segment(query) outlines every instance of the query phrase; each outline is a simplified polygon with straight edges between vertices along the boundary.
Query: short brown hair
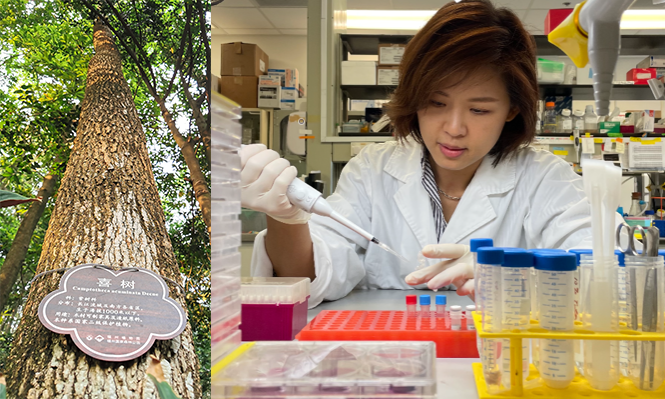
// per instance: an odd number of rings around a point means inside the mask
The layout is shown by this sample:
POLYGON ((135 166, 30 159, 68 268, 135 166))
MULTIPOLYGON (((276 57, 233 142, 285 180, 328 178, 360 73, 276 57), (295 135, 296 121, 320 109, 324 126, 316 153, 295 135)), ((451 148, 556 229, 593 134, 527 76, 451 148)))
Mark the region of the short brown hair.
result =
POLYGON ((496 8, 487 0, 464 0, 459 3, 451 2, 443 6, 411 40, 407 46, 401 63, 399 83, 387 108, 398 138, 402 141, 411 134, 417 142, 423 144, 418 124, 417 111, 427 105, 434 90, 440 89, 444 81, 453 86, 481 67, 489 65, 500 73, 506 86, 512 107, 518 108, 519 113, 512 121, 506 122, 499 139, 488 155, 496 156, 494 165, 534 139, 537 116, 537 104, 539 96, 535 64, 536 60, 534 39, 525 29, 517 16, 507 8, 496 8))

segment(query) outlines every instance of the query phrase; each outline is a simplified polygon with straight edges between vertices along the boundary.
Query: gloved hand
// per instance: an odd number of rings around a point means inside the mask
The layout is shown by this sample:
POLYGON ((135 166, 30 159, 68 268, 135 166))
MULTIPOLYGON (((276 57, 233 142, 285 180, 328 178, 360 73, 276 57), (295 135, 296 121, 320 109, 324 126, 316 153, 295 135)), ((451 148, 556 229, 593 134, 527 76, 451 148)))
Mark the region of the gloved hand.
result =
POLYGON ((428 289, 437 289, 452 284, 456 287, 458 295, 469 295, 473 300, 474 294, 474 283, 473 256, 468 245, 454 244, 434 244, 423 247, 422 253, 425 257, 439 259, 443 258, 448 259, 425 268, 413 272, 406 276, 405 282, 410 285, 416 285, 427 283, 428 289))
POLYGON ((297 169, 290 165, 289 161, 280 157, 278 153, 272 150, 268 150, 264 144, 244 145, 239 153, 241 160, 241 205, 246 208, 265 213, 277 221, 288 224, 305 224, 310 218, 310 214, 292 205, 286 195, 287 189, 297 175, 297 169))

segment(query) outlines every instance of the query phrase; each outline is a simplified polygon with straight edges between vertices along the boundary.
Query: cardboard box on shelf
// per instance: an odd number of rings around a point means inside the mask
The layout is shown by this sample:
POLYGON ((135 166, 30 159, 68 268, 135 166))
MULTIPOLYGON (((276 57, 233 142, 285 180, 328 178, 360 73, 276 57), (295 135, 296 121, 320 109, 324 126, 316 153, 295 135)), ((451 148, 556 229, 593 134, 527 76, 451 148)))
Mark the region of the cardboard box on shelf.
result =
POLYGON ((258 76, 222 76, 219 80, 219 92, 225 96, 236 102, 244 108, 257 108, 257 102, 258 76))
POLYGON ((608 122, 600 122, 599 125, 599 133, 619 133, 621 132, 620 127, 620 122, 610 121, 608 122))
POLYGON ((259 77, 259 85, 264 86, 281 86, 281 80, 278 76, 268 75, 263 75, 259 77))
POLYGON ((636 65, 636 68, 665 68, 665 55, 657 55, 655 56, 649 56, 647 57, 636 65))
POLYGON ((258 108, 280 108, 281 92, 281 86, 258 86, 258 108))
POLYGON ((297 89, 292 87, 282 87, 281 90, 281 100, 294 100, 294 102, 297 97, 298 99, 297 89))
POLYGON ((379 65, 386 66, 392 66, 400 64, 403 56, 406 45, 404 44, 393 44, 381 43, 378 45, 379 61, 379 65))
POLYGON ((282 99, 281 101, 280 99, 280 109, 285 110, 295 110, 295 100, 286 99, 282 99))
POLYGON ((648 80, 656 78, 656 72, 655 68, 633 68, 627 72, 626 76, 626 80, 633 81, 635 85, 648 85, 648 80))
POLYGON ((377 66, 377 85, 397 85, 399 82, 399 66, 377 66))
POLYGON ((297 69, 268 69, 268 75, 275 76, 279 76, 281 80, 281 87, 292 87, 297 88, 299 84, 299 73, 297 69))
POLYGON ((221 76, 258 76, 267 74, 269 66, 269 58, 265 52, 257 45, 253 44, 237 42, 222 44, 222 65, 221 76))
POLYGON ((372 61, 342 61, 341 80, 343 85, 376 85, 376 62, 372 61))

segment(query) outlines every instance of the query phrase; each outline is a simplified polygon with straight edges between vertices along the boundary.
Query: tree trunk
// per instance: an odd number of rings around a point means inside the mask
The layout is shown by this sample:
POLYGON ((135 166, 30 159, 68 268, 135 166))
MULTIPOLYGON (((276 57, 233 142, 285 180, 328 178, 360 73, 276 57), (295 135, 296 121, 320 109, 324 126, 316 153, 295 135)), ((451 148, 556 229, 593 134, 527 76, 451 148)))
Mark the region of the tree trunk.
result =
POLYGON ((41 202, 33 202, 25 214, 21 222, 8 253, 0 270, 0 313, 2 313, 15 282, 20 274, 35 229, 40 219, 43 214, 49 199, 53 194, 56 184, 56 178, 50 174, 45 177, 41 188, 38 193, 38 197, 42 198, 41 202))
MULTIPOLYGON (((90 263, 98 263, 115 267, 144 267, 173 280, 180 280, 176 261, 165 225, 165 218, 151 168, 144 133, 127 84, 123 76, 120 57, 109 28, 97 22, 94 28, 95 54, 90 61, 85 93, 77 135, 44 241, 37 272, 90 263)), ((33 283, 13 345, 9 361, 8 384, 8 398, 82 398, 157 399, 155 388, 146 376, 151 354, 160 358, 167 380, 182 399, 200 397, 198 362, 189 325, 179 337, 168 341, 157 341, 147 353, 137 359, 120 363, 99 361, 87 356, 76 347, 68 336, 53 333, 41 325, 37 315, 38 306, 46 295, 57 288, 62 272, 55 272, 41 277, 33 283)), ((184 297, 173 287, 170 295, 186 309, 184 297)))

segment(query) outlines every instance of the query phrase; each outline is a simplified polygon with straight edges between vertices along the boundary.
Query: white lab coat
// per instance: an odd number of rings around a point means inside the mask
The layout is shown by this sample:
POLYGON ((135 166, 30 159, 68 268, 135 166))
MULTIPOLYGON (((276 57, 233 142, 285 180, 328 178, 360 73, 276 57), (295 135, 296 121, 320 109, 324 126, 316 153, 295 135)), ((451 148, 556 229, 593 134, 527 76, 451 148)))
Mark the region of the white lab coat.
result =
MULTIPOLYGON (((374 289, 413 289, 404 282, 404 277, 417 268, 417 254, 425 245, 437 243, 433 214, 430 198, 422 184, 422 146, 409 140, 405 146, 393 141, 366 147, 344 167, 335 191, 327 200, 335 210, 370 233, 409 260, 409 264, 403 264, 395 257, 329 218, 313 215, 309 223, 313 243, 316 278, 311 285, 310 308, 323 301, 342 298, 355 288, 374 289)), ((439 242, 468 244, 471 238, 493 238, 495 246, 529 248, 554 248, 591 247, 590 205, 585 195, 582 180, 565 161, 546 151, 525 148, 512 157, 492 167, 493 157, 485 157, 463 195, 439 242)), ((251 268, 252 276, 272 276, 273 270, 265 249, 263 230, 255 239, 251 268)))

